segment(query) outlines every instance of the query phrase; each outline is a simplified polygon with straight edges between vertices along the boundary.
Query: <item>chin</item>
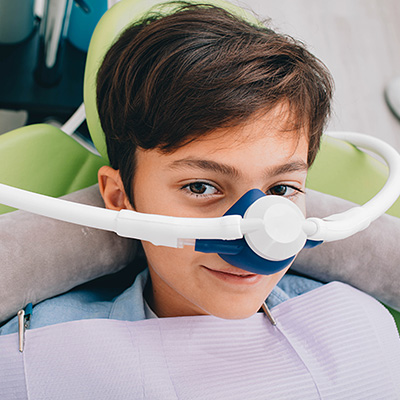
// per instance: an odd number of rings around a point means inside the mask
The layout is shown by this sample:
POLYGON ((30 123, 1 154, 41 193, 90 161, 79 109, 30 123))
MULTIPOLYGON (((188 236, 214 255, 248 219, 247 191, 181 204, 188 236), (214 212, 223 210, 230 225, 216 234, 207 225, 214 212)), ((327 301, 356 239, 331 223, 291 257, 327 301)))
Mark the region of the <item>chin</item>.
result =
POLYGON ((211 314, 216 317, 223 319, 232 320, 236 320, 245 319, 249 318, 259 311, 260 307, 261 309, 261 303, 259 306, 251 307, 237 307, 233 306, 225 309, 212 310, 211 314))

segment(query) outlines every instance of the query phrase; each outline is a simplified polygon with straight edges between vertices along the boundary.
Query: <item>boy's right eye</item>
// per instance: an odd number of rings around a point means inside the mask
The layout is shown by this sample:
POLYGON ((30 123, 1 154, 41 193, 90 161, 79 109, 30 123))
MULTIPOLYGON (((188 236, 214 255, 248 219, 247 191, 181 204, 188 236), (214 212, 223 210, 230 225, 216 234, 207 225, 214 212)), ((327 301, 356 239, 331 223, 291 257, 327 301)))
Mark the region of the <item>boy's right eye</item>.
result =
POLYGON ((189 195, 199 197, 205 197, 212 196, 219 193, 219 190, 212 185, 208 183, 199 181, 196 181, 188 184, 182 187, 182 190, 186 191, 189 195))

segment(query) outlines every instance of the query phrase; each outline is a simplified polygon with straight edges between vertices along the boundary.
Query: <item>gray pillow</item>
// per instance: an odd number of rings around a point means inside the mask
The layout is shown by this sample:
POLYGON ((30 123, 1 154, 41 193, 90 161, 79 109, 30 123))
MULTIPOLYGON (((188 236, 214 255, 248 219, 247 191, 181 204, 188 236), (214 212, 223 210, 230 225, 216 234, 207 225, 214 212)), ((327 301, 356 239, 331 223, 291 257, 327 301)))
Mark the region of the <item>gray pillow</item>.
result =
MULTIPOLYGON (((130 262, 135 256, 137 242, 133 240, 122 238, 113 233, 80 226, 43 217, 22 211, 16 211, 0 216, 0 321, 4 321, 31 302, 35 304, 45 299, 65 292, 78 285, 106 274, 117 272, 130 262)), ((66 199, 86 204, 105 207, 97 185, 63 197, 66 199)))
MULTIPOLYGON (((113 233, 62 222, 20 211, 0 216, 0 258, 1 262, 0 285, 0 322, 13 316, 29 302, 35 304, 45 299, 65 292, 78 285, 101 276, 119 271, 135 258, 137 241, 119 237, 113 233)), ((291 269, 324 282, 335 280, 346 282, 372 295, 391 307, 400 310, 400 253, 397 248, 400 241, 400 219, 385 215, 373 223, 370 228, 346 240, 322 244, 316 248, 302 251, 297 258, 291 269)), ((307 206, 310 216, 326 216, 348 208, 353 204, 337 198, 308 190, 307 199, 307 206)), ((69 200, 97 206, 104 206, 97 185, 63 197, 69 200)))

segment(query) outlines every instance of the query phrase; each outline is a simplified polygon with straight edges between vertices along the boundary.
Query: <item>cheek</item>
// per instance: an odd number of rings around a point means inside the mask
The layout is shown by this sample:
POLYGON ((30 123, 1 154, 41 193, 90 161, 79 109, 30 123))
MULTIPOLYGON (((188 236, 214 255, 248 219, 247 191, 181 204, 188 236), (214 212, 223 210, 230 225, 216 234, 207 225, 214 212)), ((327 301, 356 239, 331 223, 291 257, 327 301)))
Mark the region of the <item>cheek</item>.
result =
POLYGON ((306 215, 306 199, 305 195, 302 195, 298 197, 294 202, 300 209, 305 217, 306 215))
POLYGON ((195 278, 197 273, 196 268, 201 262, 201 253, 195 252, 193 247, 189 246, 185 247, 182 249, 170 248, 162 246, 155 246, 147 242, 142 242, 148 264, 152 277, 155 273, 157 276, 157 282, 152 282, 157 286, 158 284, 165 285, 179 292, 181 287, 187 287, 192 276, 195 278), (162 282, 158 281, 159 277, 162 282))
POLYGON ((182 249, 178 249, 161 246, 155 246, 150 243, 146 242, 142 242, 143 248, 145 252, 147 260, 150 266, 161 272, 165 269, 165 273, 171 272, 171 269, 175 269, 173 266, 179 263, 181 264, 186 263, 193 258, 194 252, 191 247, 186 247, 182 249))

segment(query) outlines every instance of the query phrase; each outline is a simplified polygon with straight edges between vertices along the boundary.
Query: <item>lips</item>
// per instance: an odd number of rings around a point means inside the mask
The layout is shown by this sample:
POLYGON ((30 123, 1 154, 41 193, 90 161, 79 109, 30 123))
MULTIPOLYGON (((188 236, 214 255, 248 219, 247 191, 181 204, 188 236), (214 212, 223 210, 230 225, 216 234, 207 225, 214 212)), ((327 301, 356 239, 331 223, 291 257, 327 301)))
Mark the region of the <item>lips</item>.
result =
POLYGON ((246 277, 256 275, 256 274, 243 270, 236 268, 233 270, 228 269, 220 270, 216 270, 205 267, 206 268, 212 271, 227 274, 242 277, 246 277))
POLYGON ((261 278, 262 280, 262 275, 255 274, 238 268, 230 268, 218 270, 209 268, 210 267, 202 266, 208 273, 217 278, 228 283, 235 284, 242 284, 249 285, 257 283, 261 278))

